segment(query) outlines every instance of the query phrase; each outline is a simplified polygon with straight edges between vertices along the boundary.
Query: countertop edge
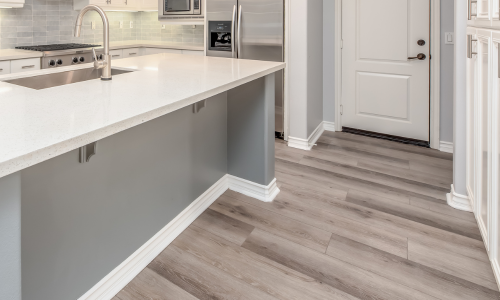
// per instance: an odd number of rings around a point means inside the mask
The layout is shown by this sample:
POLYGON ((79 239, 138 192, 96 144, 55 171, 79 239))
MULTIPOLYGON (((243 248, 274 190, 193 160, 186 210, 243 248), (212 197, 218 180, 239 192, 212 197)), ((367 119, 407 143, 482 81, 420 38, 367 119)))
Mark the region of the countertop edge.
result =
POLYGON ((223 85, 196 95, 178 101, 132 117, 90 132, 62 141, 41 149, 37 149, 25 154, 0 163, 0 178, 4 177, 50 159, 69 152, 88 144, 97 141, 139 125, 183 108, 231 89, 249 82, 276 72, 285 68, 286 64, 282 64, 223 85))

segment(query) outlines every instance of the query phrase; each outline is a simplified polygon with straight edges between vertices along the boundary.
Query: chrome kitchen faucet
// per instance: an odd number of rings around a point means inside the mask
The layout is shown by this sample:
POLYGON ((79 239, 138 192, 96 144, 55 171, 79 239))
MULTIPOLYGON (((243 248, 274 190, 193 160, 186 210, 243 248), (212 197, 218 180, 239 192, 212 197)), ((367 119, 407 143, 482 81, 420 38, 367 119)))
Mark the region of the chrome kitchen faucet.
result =
POLYGON ((94 48, 92 48, 94 60, 94 69, 103 69, 102 72, 101 80, 112 80, 111 69, 111 57, 109 53, 109 22, 106 14, 102 8, 96 5, 86 5, 80 12, 77 18, 75 26, 75 31, 74 36, 79 37, 81 32, 81 28, 84 15, 89 11, 92 10, 96 11, 101 16, 103 23, 103 45, 104 51, 102 60, 99 60, 95 52, 94 48))

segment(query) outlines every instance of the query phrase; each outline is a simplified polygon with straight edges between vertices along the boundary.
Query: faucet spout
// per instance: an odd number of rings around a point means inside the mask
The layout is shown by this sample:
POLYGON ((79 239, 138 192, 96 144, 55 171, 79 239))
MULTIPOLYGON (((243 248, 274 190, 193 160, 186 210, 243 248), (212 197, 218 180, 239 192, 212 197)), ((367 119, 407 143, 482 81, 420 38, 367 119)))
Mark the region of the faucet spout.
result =
MULTIPOLYGON (((75 37, 79 37, 81 33, 81 28, 84 16, 89 11, 93 10, 97 12, 101 17, 103 24, 103 60, 99 63, 94 65, 97 68, 103 68, 101 80, 112 80, 111 71, 111 57, 109 53, 109 21, 106 14, 102 8, 96 5, 87 5, 82 9, 77 17, 74 34, 75 37)), ((97 63, 97 57, 94 58, 97 63)))

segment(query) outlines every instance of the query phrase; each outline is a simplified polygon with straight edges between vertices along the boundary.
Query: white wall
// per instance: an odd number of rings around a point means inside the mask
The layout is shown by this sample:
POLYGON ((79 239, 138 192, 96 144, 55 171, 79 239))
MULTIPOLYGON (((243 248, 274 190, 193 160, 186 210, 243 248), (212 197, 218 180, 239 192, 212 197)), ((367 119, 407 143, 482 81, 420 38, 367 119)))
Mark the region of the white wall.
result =
MULTIPOLYGON (((453 70, 454 54, 453 45, 444 45, 444 32, 454 32, 454 0, 441 0, 441 76, 440 123, 440 141, 453 142, 453 70)), ((335 87, 334 89, 335 75, 334 71, 335 65, 334 59, 335 51, 335 34, 334 30, 335 24, 335 0, 324 0, 323 21, 324 30, 323 57, 324 72, 323 70, 324 82, 324 101, 323 106, 324 108, 323 117, 325 121, 334 122, 335 118, 335 87)))
POLYGON ((323 0, 290 0, 290 17, 289 66, 289 94, 290 126, 289 136, 301 139, 307 139, 318 125, 323 121, 323 20, 322 16, 323 12, 323 0))

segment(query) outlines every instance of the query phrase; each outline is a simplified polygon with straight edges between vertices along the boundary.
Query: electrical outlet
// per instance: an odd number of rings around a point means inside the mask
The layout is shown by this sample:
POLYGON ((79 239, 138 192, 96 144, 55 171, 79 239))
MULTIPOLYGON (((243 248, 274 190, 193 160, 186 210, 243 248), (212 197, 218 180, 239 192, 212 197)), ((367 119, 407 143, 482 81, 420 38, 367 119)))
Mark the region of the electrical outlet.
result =
POLYGON ((130 21, 130 28, 133 28, 134 24, 133 25, 133 21, 130 21))
POLYGON ((123 27, 123 21, 119 21, 119 28, 122 29, 123 27))
POLYGON ((445 32, 445 44, 454 44, 454 33, 452 32, 445 32))
POLYGON ((161 29, 165 29, 166 27, 167 26, 163 24, 162 26, 161 24, 161 29))
POLYGON ((196 25, 192 25, 192 28, 195 29, 196 27, 196 25))
POLYGON ((96 29, 96 22, 95 21, 91 21, 91 29, 96 29))

